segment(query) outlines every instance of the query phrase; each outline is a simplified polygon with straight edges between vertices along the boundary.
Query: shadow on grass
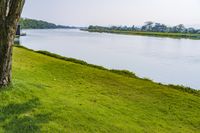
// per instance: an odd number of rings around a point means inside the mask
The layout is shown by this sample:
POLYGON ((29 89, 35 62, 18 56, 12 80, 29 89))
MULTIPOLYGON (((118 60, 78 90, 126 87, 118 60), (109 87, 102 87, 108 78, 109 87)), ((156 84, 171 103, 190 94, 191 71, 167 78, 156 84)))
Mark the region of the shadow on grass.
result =
POLYGON ((28 133, 26 132, 32 133, 36 133, 41 132, 40 129, 40 124, 46 123, 49 121, 50 115, 51 114, 39 114, 35 115, 31 114, 38 105, 40 105, 39 99, 35 98, 24 103, 16 104, 10 104, 4 107, 1 107, 0 110, 0 125, 2 125, 2 129, 7 132, 14 133, 28 133))

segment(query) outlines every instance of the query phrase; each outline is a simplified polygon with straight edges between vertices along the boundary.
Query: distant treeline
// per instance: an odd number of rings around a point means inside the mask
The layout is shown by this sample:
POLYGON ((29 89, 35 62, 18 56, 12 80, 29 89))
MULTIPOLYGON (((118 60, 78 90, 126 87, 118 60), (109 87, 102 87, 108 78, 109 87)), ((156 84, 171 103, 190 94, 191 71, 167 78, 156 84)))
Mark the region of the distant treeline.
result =
POLYGON ((21 18, 20 20, 20 24, 22 29, 50 29, 65 28, 76 28, 74 27, 60 25, 58 25, 44 21, 40 20, 30 19, 25 18, 21 18))
POLYGON ((108 31, 112 30, 117 31, 129 31, 146 32, 154 32, 171 33, 185 33, 196 34, 200 34, 200 29, 196 29, 191 27, 190 28, 186 28, 183 24, 180 24, 176 26, 171 27, 164 24, 151 22, 149 21, 150 22, 145 22, 145 25, 141 26, 142 27, 137 27, 133 25, 134 26, 129 27, 127 26, 113 26, 109 27, 97 26, 90 26, 89 25, 88 30, 96 30, 100 31, 100 30, 104 31, 108 30, 108 31))

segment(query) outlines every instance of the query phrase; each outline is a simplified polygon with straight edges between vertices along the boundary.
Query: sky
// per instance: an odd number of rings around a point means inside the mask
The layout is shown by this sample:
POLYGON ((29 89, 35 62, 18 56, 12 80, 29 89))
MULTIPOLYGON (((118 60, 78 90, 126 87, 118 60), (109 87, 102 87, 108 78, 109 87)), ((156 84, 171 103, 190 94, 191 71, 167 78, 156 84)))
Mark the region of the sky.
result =
POLYGON ((100 25, 105 26, 118 25, 142 25, 144 22, 149 21, 164 23, 164 24, 171 25, 183 24, 187 26, 192 26, 200 28, 200 0, 26 0, 25 6, 21 17, 30 18, 44 20, 58 24, 76 26, 100 25))

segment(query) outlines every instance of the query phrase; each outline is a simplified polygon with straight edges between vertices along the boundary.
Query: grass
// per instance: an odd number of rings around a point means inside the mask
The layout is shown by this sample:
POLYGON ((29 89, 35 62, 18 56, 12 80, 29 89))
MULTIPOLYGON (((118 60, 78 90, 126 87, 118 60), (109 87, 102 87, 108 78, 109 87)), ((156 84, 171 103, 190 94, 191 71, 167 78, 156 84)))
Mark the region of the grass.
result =
POLYGON ((13 85, 0 91, 0 132, 19 133, 58 132, 81 133, 128 133, 139 132, 153 133, 151 132, 160 133, 171 132, 176 133, 183 132, 187 133, 191 132, 198 133, 200 129, 200 98, 198 91, 190 92, 186 90, 186 93, 181 86, 178 90, 175 86, 168 86, 155 83, 151 81, 138 78, 135 76, 127 76, 131 73, 124 71, 109 70, 87 64, 65 58, 55 55, 47 54, 44 52, 37 53, 23 48, 14 47, 13 70, 13 85), (57 56, 57 58, 49 56, 57 56))
POLYGON ((150 32, 130 31, 114 30, 109 30, 97 29, 99 30, 95 29, 88 29, 85 31, 94 32, 98 32, 103 33, 101 32, 110 33, 120 34, 131 35, 136 35, 147 36, 162 37, 178 38, 178 39, 183 38, 194 39, 198 39, 196 40, 200 39, 200 34, 183 33, 172 33, 156 32, 150 32))

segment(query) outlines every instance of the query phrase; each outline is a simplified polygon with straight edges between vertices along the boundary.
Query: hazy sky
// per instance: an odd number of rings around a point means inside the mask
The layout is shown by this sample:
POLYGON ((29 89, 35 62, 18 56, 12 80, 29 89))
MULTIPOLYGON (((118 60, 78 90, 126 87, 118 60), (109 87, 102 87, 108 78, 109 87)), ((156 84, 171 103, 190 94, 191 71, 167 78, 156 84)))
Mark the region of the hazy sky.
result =
POLYGON ((26 2, 22 17, 32 18, 45 20, 59 24, 70 25, 82 26, 86 26, 91 24, 96 25, 142 25, 146 21, 151 21, 164 23, 170 25, 180 24, 181 23, 187 25, 200 25, 200 0, 26 0, 26 2))

